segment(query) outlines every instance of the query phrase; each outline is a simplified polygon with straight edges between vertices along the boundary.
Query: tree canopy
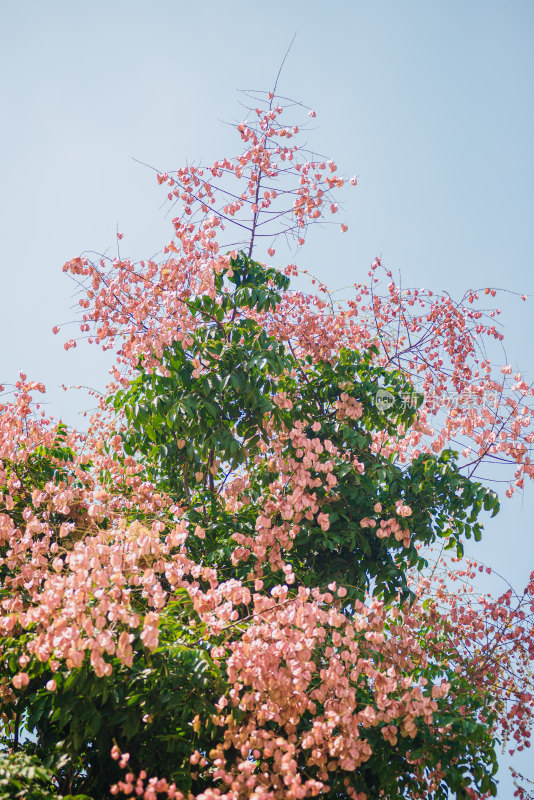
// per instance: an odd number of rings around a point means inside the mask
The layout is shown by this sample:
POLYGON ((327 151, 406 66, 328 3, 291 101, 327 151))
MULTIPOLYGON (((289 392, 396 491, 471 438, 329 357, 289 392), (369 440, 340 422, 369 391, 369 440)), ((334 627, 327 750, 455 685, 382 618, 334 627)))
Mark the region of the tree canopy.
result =
POLYGON ((499 511, 497 493, 476 479, 476 469, 493 458, 509 462, 511 493, 532 475, 530 386, 480 354, 479 341, 502 339, 474 290, 459 302, 421 290, 400 290, 378 258, 347 302, 336 304, 322 283, 313 292, 294 287, 298 269, 264 264, 255 253, 265 247, 271 260, 283 239, 302 246, 309 225, 339 212, 334 193, 346 185, 334 162, 317 159, 292 142, 300 127, 282 123, 282 104, 269 92, 254 111, 257 121, 236 126, 245 149, 237 158, 158 174, 171 203, 184 204, 161 262, 77 257, 63 267, 83 286, 81 332, 117 355, 112 382, 84 434, 46 417, 32 398, 45 387, 21 374, 13 401, 0 405, 0 696, 1 708, 0 797, 96 799, 112 796, 214 800, 271 800, 325 795, 354 800, 496 796, 497 750, 502 739, 528 748, 534 708, 531 665, 534 574, 523 593, 481 598, 471 591, 478 564, 464 557, 464 540, 483 536, 482 513, 499 511), (244 232, 243 242, 224 242, 232 227, 244 232), (381 273, 389 283, 379 294, 381 273))

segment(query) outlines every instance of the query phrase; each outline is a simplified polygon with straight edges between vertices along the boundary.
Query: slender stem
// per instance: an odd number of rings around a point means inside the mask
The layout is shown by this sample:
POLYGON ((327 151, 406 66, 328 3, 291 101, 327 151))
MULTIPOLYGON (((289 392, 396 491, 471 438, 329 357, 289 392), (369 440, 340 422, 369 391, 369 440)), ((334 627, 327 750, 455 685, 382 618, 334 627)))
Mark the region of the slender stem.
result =
POLYGON ((18 751, 19 747, 19 734, 20 716, 20 712, 17 708, 14 719, 14 730, 13 751, 14 753, 18 751))
MULTIPOLYGON (((292 46, 296 37, 296 32, 295 32, 284 56, 280 65, 271 94, 269 105, 270 110, 271 109, 281 73, 292 46)), ((253 219, 251 236, 248 257, 251 258, 253 249, 259 211, 258 209, 254 214, 253 219)), ((254 203, 257 208, 258 206, 259 195, 261 180, 263 173, 260 167, 259 169, 254 203)), ((265 146, 267 139, 266 135, 264 133, 263 140, 263 146, 265 146)))
MULTIPOLYGON (((255 211, 253 215, 252 227, 248 257, 251 258, 252 253, 254 244, 255 234, 259 212, 258 205, 261 180, 263 174, 261 168, 258 171, 256 190, 254 201, 254 205, 258 210, 255 211)), ((263 140, 263 146, 265 146, 266 138, 264 135, 263 140)))

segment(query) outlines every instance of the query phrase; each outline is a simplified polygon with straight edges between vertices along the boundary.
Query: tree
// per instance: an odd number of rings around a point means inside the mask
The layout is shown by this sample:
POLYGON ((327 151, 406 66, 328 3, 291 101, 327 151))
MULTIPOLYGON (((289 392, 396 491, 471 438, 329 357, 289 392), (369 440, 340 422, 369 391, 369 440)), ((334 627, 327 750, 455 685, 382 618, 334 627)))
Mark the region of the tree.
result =
POLYGON ((289 142, 299 129, 283 125, 271 92, 255 112, 259 123, 237 126, 246 149, 237 159, 157 175, 172 201, 185 203, 163 262, 76 258, 64 267, 86 286, 81 330, 107 349, 120 342, 113 381, 85 436, 33 413, 31 392, 44 389, 21 376, 14 402, 1 407, 2 512, 0 520, 3 747, 41 760, 59 795, 174 797, 307 797, 322 793, 351 798, 476 797, 495 795, 496 747, 502 733, 527 747, 533 712, 531 615, 534 580, 515 602, 512 593, 476 604, 452 593, 430 560, 436 543, 459 560, 451 577, 472 578, 473 564, 462 560, 464 539, 482 536, 481 510, 498 511, 497 495, 474 478, 477 465, 494 457, 509 459, 518 485, 533 472, 528 456, 530 416, 521 409, 531 391, 518 375, 508 397, 489 360, 477 357, 476 337, 500 338, 487 313, 447 298, 404 291, 390 281, 385 299, 376 294, 379 260, 345 306, 335 305, 322 285, 317 294, 291 290, 294 265, 281 270, 254 260, 253 251, 267 237, 271 259, 280 236, 303 242, 307 225, 339 210, 332 193, 344 185, 333 162, 316 159, 289 142), (249 237, 223 253, 218 240, 232 222, 249 237), (442 401, 451 387, 474 402, 468 409, 442 401), (437 435, 429 423, 444 415, 437 435))

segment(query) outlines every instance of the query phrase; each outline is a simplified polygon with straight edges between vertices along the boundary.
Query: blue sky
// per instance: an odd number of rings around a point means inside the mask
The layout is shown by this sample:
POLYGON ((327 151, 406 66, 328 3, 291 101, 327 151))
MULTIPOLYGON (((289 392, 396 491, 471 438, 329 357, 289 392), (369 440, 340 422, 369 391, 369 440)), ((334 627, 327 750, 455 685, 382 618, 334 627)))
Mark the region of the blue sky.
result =
MULTIPOLYGON (((529 0, 348 0, 254 3, 241 0, 209 1, 195 5, 177 0, 100 0, 69 2, 22 0, 3 5, 0 15, 1 180, 2 294, 0 382, 13 383, 20 368, 47 384, 50 411, 74 425, 83 424, 78 412, 89 405, 83 393, 61 391, 61 384, 104 387, 110 359, 87 345, 66 353, 51 326, 76 319, 75 285, 61 272, 62 263, 85 250, 113 251, 117 226, 125 235, 121 251, 137 260, 157 253, 169 238, 170 226, 153 173, 135 162, 134 157, 165 171, 188 161, 207 161, 239 151, 239 139, 224 123, 242 119, 237 88, 269 89, 293 33, 298 32, 281 78, 280 91, 317 109, 316 130, 307 137, 315 149, 333 156, 345 176, 358 175, 359 187, 346 195, 342 214, 351 228, 345 236, 332 229, 315 229, 297 261, 336 288, 363 279, 376 254, 402 277, 403 286, 423 286, 461 296, 466 288, 493 286, 533 296, 526 304, 510 294, 500 299, 508 362, 534 380, 530 324, 534 299, 534 86, 534 4, 529 0)), ((534 564, 532 538, 533 491, 530 486, 488 524, 486 537, 475 553, 520 585, 534 564)), ((498 794, 504 800, 513 794, 508 780, 498 794)))

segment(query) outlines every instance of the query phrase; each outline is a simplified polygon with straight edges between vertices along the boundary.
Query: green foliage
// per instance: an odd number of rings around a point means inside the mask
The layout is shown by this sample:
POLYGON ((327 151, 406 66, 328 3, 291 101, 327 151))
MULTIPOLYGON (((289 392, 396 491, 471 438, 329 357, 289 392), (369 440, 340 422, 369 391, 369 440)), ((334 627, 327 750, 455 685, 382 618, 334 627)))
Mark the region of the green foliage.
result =
MULTIPOLYGON (((368 591, 387 602, 411 600, 407 572, 427 565, 419 549, 440 540, 461 555, 465 538, 481 536, 480 511, 498 512, 497 496, 460 473, 454 451, 425 454, 404 465, 387 447, 414 424, 417 411, 401 401, 413 389, 403 374, 380 365, 374 345, 360 353, 344 347, 329 361, 301 357, 262 327, 261 312, 275 312, 290 280, 275 269, 266 269, 241 253, 215 279, 215 296, 198 296, 188 304, 199 325, 184 342, 177 341, 164 352, 159 369, 148 371, 141 362, 130 385, 110 398, 109 405, 126 417, 125 453, 138 459, 148 480, 183 506, 190 526, 201 525, 206 538, 188 537, 188 553, 199 565, 216 567, 220 578, 249 578, 251 559, 234 563, 235 533, 254 539, 257 519, 274 492, 273 479, 283 474, 287 496, 292 491, 288 463, 302 465, 304 455, 287 434, 299 423, 305 436, 324 446, 318 461, 333 460, 335 487, 320 481, 315 491, 319 511, 329 519, 326 531, 314 514, 299 520, 299 531, 283 555, 301 585, 324 588, 334 580, 349 590, 343 606, 347 614, 368 591), (221 492, 229 477, 247 474, 238 510, 228 511, 221 492), (391 536, 380 538, 363 520, 397 520, 408 534, 402 542, 391 536), (360 405, 361 413, 353 418, 338 413, 338 402, 348 395, 360 405), (375 397, 384 388, 395 398, 388 411, 380 410, 375 397), (412 510, 406 517, 398 517, 398 502, 412 510), (279 405, 274 398, 282 392, 289 403, 279 405), (279 445, 276 453, 271 440, 277 436, 279 445)), ((1 743, 6 748, 26 732, 25 753, 0 756, 0 800, 78 800, 103 798, 123 771, 109 757, 113 745, 130 754, 129 764, 134 772, 144 768, 177 783, 184 794, 204 789, 192 772, 188 757, 194 749, 208 754, 222 736, 212 719, 215 702, 228 691, 224 667, 212 659, 210 641, 186 591, 173 589, 173 600, 161 611, 159 647, 150 653, 137 635, 132 643, 134 658, 130 668, 114 658, 110 677, 97 677, 87 658, 79 668, 53 670, 34 658, 26 668, 31 683, 15 695, 5 689, 20 669, 19 657, 31 632, 15 629, 4 639, 1 655, 3 711, 18 729, 1 743), (45 688, 52 677, 57 685, 53 692, 45 688)), ((453 684, 454 708, 447 699, 439 700, 435 723, 452 733, 446 748, 429 727, 420 724, 415 738, 401 737, 395 750, 384 740, 380 727, 364 729, 374 754, 356 774, 356 791, 379 787, 390 800, 405 797, 415 786, 411 764, 420 757, 429 771, 441 763, 445 773, 435 800, 445 800, 449 788, 461 796, 467 786, 477 785, 481 791, 494 791, 495 745, 486 725, 476 721, 484 699, 437 658, 419 671, 430 684, 445 676, 453 684)), ((21 491, 13 496, 12 520, 22 527, 24 509, 31 501, 28 487, 41 488, 49 481, 84 482, 84 473, 74 469, 75 455, 66 444, 66 429, 60 425, 53 447, 39 447, 16 469, 21 491)), ((362 707, 375 701, 374 690, 363 674, 357 695, 362 707)), ((75 508, 68 517, 51 511, 48 522, 57 529, 63 521, 84 521, 75 508)), ((264 563, 265 590, 285 579, 264 563)), ((345 796, 343 776, 332 776, 332 796, 345 796)), ((141 616, 149 609, 146 601, 136 596, 132 602, 141 616)), ((280 512, 272 518, 273 525, 285 525, 280 512)), ((16 467, 4 462, 8 477, 16 467)), ((321 474, 310 467, 311 480, 321 474)), ((0 586, 0 601, 9 590, 0 586)))
MULTIPOLYGON (((126 667, 114 658, 112 675, 98 678, 87 659, 80 668, 52 673, 46 664, 34 663, 28 668, 30 683, 13 706, 4 706, 5 711, 17 714, 24 722, 22 728, 34 735, 36 742, 28 741, 26 747, 54 770, 60 792, 88 792, 96 798, 104 798, 112 782, 122 777, 122 770, 109 757, 114 743, 130 755, 129 766, 138 770, 149 764, 154 772, 191 788, 192 783, 188 758, 193 748, 210 749, 216 730, 209 721, 216 701, 224 692, 225 686, 220 670, 211 659, 209 643, 186 592, 177 591, 177 598, 164 609, 160 622, 160 645, 154 652, 146 651, 139 639, 132 643, 135 655, 132 667, 126 667), (44 686, 53 676, 58 688, 51 693, 44 686), (203 726, 196 731, 193 721, 197 714, 203 718, 203 726)), ((18 670, 16 656, 19 651, 12 642, 11 657, 3 660, 3 675, 14 675, 18 670)))
MULTIPOLYGON (((293 365, 282 344, 266 334, 254 320, 235 314, 241 308, 274 309, 281 296, 276 290, 286 288, 288 280, 274 269, 266 270, 242 256, 232 262, 232 274, 225 278, 235 288, 232 294, 225 290, 223 275, 217 276, 216 285, 220 292, 215 299, 205 296, 198 298, 191 304, 194 314, 205 320, 205 324, 191 336, 187 348, 179 341, 166 350, 162 360, 162 371, 147 373, 140 364, 139 372, 126 391, 118 392, 113 399, 115 410, 124 409, 129 426, 125 449, 128 454, 141 453, 149 475, 166 491, 175 496, 191 498, 191 493, 199 483, 194 474, 211 466, 215 457, 234 469, 244 464, 258 442, 265 414, 276 409, 271 399, 276 390, 278 377, 293 365), (202 365, 202 374, 195 375, 195 361, 202 365)), ((204 486, 209 479, 207 475, 203 479, 204 486)))
MULTIPOLYGON (((481 508, 498 510, 497 496, 459 473, 454 452, 446 451, 437 456, 425 454, 406 466, 372 448, 372 432, 396 439, 399 424, 406 430, 414 423, 416 409, 404 404, 401 399, 414 391, 402 373, 375 365, 378 350, 372 345, 363 353, 342 349, 334 361, 316 361, 298 358, 245 311, 275 309, 289 280, 276 270, 263 268, 241 253, 217 279, 215 297, 198 297, 191 305, 203 322, 188 340, 187 347, 179 341, 165 351, 160 370, 146 372, 141 363, 131 385, 111 398, 116 411, 123 410, 128 424, 124 450, 142 460, 149 476, 164 490, 189 506, 191 520, 203 525, 207 534, 205 542, 192 546, 193 556, 242 578, 250 569, 244 565, 236 569, 231 562, 232 532, 254 537, 256 520, 272 477, 261 449, 266 424, 280 432, 291 430, 297 421, 306 421, 305 434, 336 446, 335 473, 338 483, 334 493, 322 486, 316 491, 322 512, 328 514, 330 526, 325 533, 315 520, 303 520, 290 553, 283 553, 301 583, 323 586, 335 580, 350 588, 349 598, 362 598, 369 589, 389 601, 399 593, 408 599, 407 569, 426 565, 416 546, 430 545, 440 536, 461 555, 463 538, 480 538, 481 526, 477 521, 481 508), (361 525, 362 518, 376 518, 375 503, 382 504, 381 519, 393 518, 399 499, 413 511, 403 525, 411 531, 409 547, 391 537, 382 539, 361 525), (217 489, 231 472, 245 468, 250 485, 243 511, 229 516, 221 503, 217 489), (357 419, 338 419, 336 403, 345 392, 362 404, 362 416, 357 419), (387 412, 380 411, 375 398, 380 387, 388 390, 396 400, 387 412), (280 409, 272 398, 283 391, 293 406, 280 409), (317 434, 311 426, 317 422, 322 426, 317 434)), ((283 456, 300 460, 295 448, 286 441, 283 456)))
POLYGON ((8 754, 0 752, 0 800, 93 800, 88 795, 77 794, 59 795, 54 787, 54 778, 51 770, 47 768, 34 756, 29 755, 22 751, 8 754))

